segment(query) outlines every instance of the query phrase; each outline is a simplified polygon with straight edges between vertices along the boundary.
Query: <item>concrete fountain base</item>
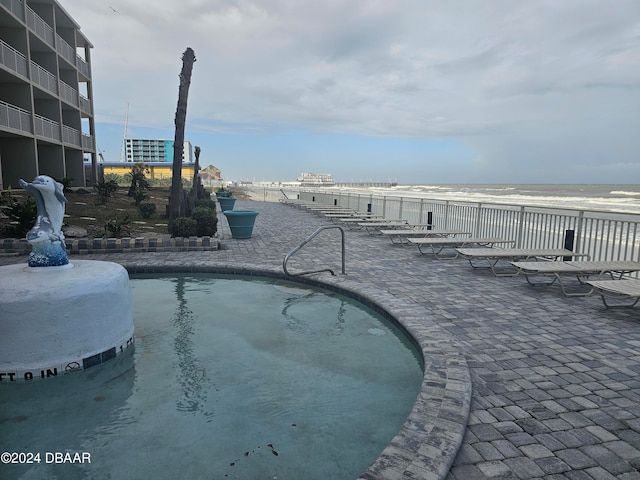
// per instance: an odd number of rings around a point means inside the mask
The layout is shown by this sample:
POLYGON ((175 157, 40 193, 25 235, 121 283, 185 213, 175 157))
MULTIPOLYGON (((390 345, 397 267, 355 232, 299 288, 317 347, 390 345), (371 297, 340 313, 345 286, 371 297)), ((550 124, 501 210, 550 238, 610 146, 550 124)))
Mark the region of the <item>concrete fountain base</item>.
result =
POLYGON ((79 260, 61 267, 30 267, 24 264, 0 266, 0 382, 6 382, 47 378, 91 367, 113 358, 133 344, 134 331, 131 294, 128 273, 121 265, 110 262, 79 260))

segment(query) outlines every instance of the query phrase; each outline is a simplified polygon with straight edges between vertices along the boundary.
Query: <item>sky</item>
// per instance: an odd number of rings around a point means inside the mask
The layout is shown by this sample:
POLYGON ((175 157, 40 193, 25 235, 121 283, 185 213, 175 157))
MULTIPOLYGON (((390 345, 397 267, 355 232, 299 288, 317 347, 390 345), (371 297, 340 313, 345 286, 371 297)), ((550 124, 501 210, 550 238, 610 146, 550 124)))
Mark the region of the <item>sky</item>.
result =
POLYGON ((124 137, 174 139, 174 124, 183 51, 190 46, 196 56, 189 93, 185 139, 201 148, 201 164, 219 167, 226 181, 294 181, 302 172, 331 173, 337 182, 391 181, 406 184, 475 183, 640 183, 640 3, 636 0, 430 0, 152 0, 59 0, 94 46, 91 53, 97 147, 107 161, 120 161, 124 137))

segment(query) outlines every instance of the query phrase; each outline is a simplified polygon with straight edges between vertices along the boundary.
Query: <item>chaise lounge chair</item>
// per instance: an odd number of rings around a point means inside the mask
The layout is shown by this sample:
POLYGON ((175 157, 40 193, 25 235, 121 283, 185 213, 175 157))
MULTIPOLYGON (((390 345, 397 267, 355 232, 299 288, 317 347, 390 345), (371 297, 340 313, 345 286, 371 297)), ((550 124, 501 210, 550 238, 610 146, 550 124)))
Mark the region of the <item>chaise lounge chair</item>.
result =
POLYGON ((601 296, 603 303, 606 308, 611 308, 632 307, 636 305, 640 299, 640 279, 630 278, 631 279, 613 280, 607 280, 587 281, 601 296), (621 304, 617 301, 632 301, 632 303, 627 303, 621 304), (616 304, 610 303, 612 299, 616 304))
POLYGON ((393 244, 404 244, 409 243, 409 239, 414 238, 443 237, 458 235, 469 235, 469 232, 465 232, 456 230, 449 230, 427 229, 432 226, 428 224, 422 225, 411 225, 412 228, 402 229, 384 229, 379 231, 383 236, 387 236, 393 244))
POLYGON ((526 278, 528 283, 533 286, 550 285, 558 282, 563 293, 566 297, 590 295, 594 288, 585 281, 591 277, 601 278, 606 275, 613 279, 620 279, 624 274, 640 271, 640 262, 630 261, 573 261, 535 262, 511 262, 526 278), (568 276, 575 276, 579 284, 579 288, 569 289, 562 279, 568 276), (534 277, 553 277, 551 281, 534 281, 534 277))
POLYGON ((417 245, 421 254, 431 254, 438 259, 456 259, 461 254, 455 249, 455 254, 443 255, 441 254, 444 249, 453 249, 457 247, 483 247, 490 248, 497 244, 512 244, 516 242, 495 237, 436 237, 434 238, 429 237, 425 238, 410 238, 409 242, 417 245), (423 248, 428 250, 424 252, 423 248))
POLYGON ((497 248, 455 248, 461 256, 469 261, 470 265, 474 268, 483 268, 475 263, 474 265, 474 260, 478 261, 486 262, 485 268, 489 267, 495 276, 514 276, 521 272, 515 268, 505 271, 499 271, 495 268, 499 261, 526 261, 532 259, 553 260, 557 260, 564 257, 587 257, 589 260, 589 254, 578 253, 565 249, 555 249, 497 248))

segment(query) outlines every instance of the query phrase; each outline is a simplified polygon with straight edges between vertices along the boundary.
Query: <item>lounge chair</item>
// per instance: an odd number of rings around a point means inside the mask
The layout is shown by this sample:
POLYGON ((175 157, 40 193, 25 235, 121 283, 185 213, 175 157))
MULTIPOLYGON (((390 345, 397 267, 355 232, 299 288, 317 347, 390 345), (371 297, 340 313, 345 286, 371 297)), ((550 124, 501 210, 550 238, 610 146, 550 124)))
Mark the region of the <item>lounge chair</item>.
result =
POLYGON ((514 276, 521 272, 515 268, 505 271, 497 271, 496 266, 500 260, 511 262, 514 261, 526 261, 532 259, 557 260, 566 257, 585 257, 590 258, 588 254, 574 252, 567 249, 548 249, 498 248, 455 248, 462 258, 467 259, 473 268, 482 268, 479 264, 474 264, 474 260, 478 261, 486 262, 485 268, 489 267, 495 276, 514 276))
POLYGON ((594 277, 600 279, 607 274, 612 279, 620 279, 624 274, 640 271, 640 262, 630 261, 573 261, 535 262, 511 262, 526 278, 528 283, 533 286, 550 285, 558 282, 563 293, 566 297, 590 295, 593 291, 593 287, 586 282, 587 278, 594 277), (579 284, 579 288, 569 288, 562 279, 568 276, 575 276, 579 284), (551 281, 536 281, 534 277, 553 277, 551 281))
MULTIPOLYGON (((385 229, 380 230, 380 234, 388 237, 393 244, 407 244, 409 238, 422 238, 438 236, 444 236, 460 234, 468 235, 469 233, 456 230, 447 230, 427 229, 432 226, 428 224, 424 224, 422 225, 410 225, 411 228, 385 229)), ((410 226, 405 224, 404 226, 408 227, 410 226)))
POLYGON ((360 228, 364 228, 370 235, 379 235, 381 229, 396 229, 407 228, 410 226, 407 220, 386 220, 372 219, 361 222, 356 223, 360 228))
POLYGON ((437 237, 415 238, 408 238, 409 242, 417 245, 421 254, 432 254, 435 258, 442 259, 456 259, 460 254, 456 249, 454 255, 442 255, 441 252, 446 249, 453 249, 457 247, 492 247, 496 244, 512 244, 516 242, 495 237, 452 237, 441 236, 437 237), (422 249, 428 249, 426 252, 422 249))
POLYGON ((640 279, 632 278, 619 280, 605 280, 587 281, 601 296, 603 303, 606 308, 611 308, 632 307, 636 305, 640 299, 640 279), (617 303, 620 301, 632 301, 632 303, 617 303), (615 303, 611 303, 612 299, 615 303))

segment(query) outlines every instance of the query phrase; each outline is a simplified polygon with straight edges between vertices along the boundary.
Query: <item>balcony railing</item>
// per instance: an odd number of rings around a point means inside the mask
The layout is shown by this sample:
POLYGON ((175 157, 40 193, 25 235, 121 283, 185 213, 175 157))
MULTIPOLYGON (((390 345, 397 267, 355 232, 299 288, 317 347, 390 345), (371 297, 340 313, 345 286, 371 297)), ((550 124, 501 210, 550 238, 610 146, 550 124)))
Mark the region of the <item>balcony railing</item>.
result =
POLYGON ((0 41, 0 64, 12 71, 26 78, 28 77, 27 58, 21 53, 8 44, 1 40, 0 41))
POLYGON ((18 18, 22 21, 24 21, 24 15, 23 2, 20 0, 0 0, 0 4, 4 6, 12 13, 18 18))
POLYGON ((82 111, 91 115, 93 114, 92 104, 90 100, 82 95, 79 95, 79 104, 80 108, 82 111))
POLYGON ((64 82, 60 80, 58 83, 59 87, 60 96, 63 100, 72 105, 78 107, 79 105, 78 91, 69 85, 64 82))
POLYGON ((73 47, 66 42, 61 36, 56 34, 56 49, 59 54, 64 58, 72 65, 76 66, 76 57, 77 55, 73 47))
POLYGON ((7 103, 0 101, 0 127, 4 127, 31 134, 32 133, 31 116, 28 111, 7 103))
POLYGON ((61 140, 60 129, 60 124, 40 115, 34 114, 35 131, 36 135, 42 137, 59 141, 61 140))
POLYGON ((75 63, 77 68, 86 78, 90 78, 90 74, 89 67, 88 63, 82 58, 80 56, 76 55, 76 63, 75 63))
POLYGON ((56 77, 47 70, 42 67, 35 62, 31 61, 31 77, 32 81, 44 89, 56 95, 58 94, 57 87, 57 81, 56 77))
POLYGON ((53 28, 49 25, 29 7, 27 5, 26 19, 26 23, 31 30, 50 46, 55 49, 55 37, 54 33, 53 28))
POLYGON ((93 136, 83 133, 82 134, 82 146, 83 150, 88 151, 95 152, 95 148, 93 138, 93 136))
POLYGON ((82 145, 81 136, 81 132, 71 127, 63 125, 63 143, 79 147, 83 146, 82 145))

